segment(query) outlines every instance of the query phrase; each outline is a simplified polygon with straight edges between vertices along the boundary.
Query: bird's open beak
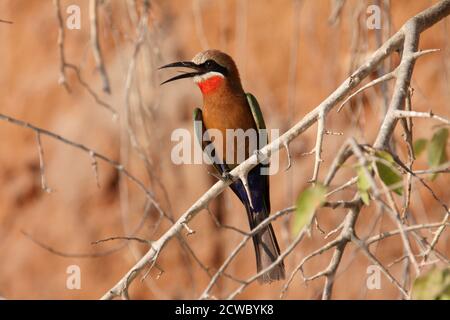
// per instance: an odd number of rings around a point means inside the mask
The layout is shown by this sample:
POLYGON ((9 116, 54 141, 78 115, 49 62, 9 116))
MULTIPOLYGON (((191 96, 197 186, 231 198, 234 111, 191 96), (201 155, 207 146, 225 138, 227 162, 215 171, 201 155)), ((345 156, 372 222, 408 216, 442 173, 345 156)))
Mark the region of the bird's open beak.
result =
POLYGON ((185 78, 188 78, 203 74, 203 73, 200 66, 199 66, 193 62, 189 61, 180 61, 182 62, 177 62, 168 64, 161 67, 159 69, 178 67, 189 68, 197 71, 193 72, 186 72, 184 73, 171 78, 161 83, 161 85, 173 81, 185 78))

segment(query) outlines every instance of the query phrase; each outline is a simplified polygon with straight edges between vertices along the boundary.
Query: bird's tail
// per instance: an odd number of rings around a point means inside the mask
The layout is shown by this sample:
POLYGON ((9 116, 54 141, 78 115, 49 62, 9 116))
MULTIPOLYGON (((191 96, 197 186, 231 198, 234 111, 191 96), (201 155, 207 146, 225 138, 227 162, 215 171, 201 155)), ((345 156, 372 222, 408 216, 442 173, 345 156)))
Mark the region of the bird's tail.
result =
MULTIPOLYGON (((271 224, 269 224, 253 237, 253 241, 255 249, 257 269, 258 273, 271 265, 280 255, 280 250, 271 224)), ((281 280, 285 278, 285 269, 283 261, 281 261, 271 269, 260 276, 257 280, 261 283, 269 283, 273 281, 281 280)), ((246 207, 251 229, 256 228, 264 219, 268 217, 268 213, 262 212, 258 213, 252 212, 248 205, 246 207)))

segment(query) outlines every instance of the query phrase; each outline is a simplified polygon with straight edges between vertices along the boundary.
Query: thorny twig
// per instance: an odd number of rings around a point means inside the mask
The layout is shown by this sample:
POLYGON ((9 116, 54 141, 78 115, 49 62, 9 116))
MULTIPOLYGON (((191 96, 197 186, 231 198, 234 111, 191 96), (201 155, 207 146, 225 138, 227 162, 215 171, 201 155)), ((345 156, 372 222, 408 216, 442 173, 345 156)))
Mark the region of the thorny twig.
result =
POLYGON ((117 116, 117 111, 109 104, 101 99, 97 94, 83 78, 81 74, 80 68, 73 64, 67 62, 65 55, 64 46, 65 35, 64 28, 64 23, 61 12, 61 7, 60 0, 54 0, 54 4, 58 21, 58 40, 57 40, 59 52, 60 63, 59 70, 60 74, 59 79, 59 83, 63 85, 68 92, 70 92, 70 88, 67 81, 66 69, 70 69, 74 71, 79 82, 87 91, 91 97, 95 100, 96 103, 108 110, 112 113, 114 120, 117 116))

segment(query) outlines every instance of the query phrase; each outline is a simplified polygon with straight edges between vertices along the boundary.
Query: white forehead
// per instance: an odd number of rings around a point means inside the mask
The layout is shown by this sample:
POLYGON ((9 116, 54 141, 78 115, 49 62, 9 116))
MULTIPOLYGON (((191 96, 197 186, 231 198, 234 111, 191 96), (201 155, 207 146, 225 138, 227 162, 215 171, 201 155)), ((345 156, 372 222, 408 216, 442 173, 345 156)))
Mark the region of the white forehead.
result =
POLYGON ((204 63, 207 59, 208 61, 209 55, 206 53, 208 52, 201 52, 196 55, 195 56, 191 61, 198 65, 204 63))

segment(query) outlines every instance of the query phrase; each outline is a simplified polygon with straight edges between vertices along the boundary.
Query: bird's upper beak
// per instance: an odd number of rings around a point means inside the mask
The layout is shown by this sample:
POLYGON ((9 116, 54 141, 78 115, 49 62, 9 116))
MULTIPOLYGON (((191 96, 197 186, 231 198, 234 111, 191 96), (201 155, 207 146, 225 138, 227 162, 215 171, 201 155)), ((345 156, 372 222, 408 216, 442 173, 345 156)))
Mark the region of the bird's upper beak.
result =
POLYGON ((193 62, 189 61, 181 61, 179 62, 171 63, 163 66, 158 69, 177 67, 189 68, 197 71, 193 72, 186 72, 184 73, 171 78, 161 83, 161 85, 173 81, 185 78, 188 78, 203 74, 204 72, 201 67, 193 62))

